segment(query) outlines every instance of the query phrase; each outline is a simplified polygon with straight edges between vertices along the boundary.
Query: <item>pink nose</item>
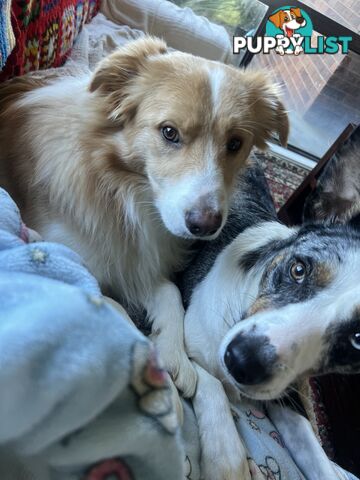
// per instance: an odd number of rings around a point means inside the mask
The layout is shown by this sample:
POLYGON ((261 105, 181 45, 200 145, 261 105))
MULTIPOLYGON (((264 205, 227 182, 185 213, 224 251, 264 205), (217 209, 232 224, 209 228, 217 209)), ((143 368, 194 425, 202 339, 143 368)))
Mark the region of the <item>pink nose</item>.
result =
POLYGON ((222 212, 212 210, 207 208, 208 209, 196 209, 186 212, 185 216, 185 220, 186 226, 190 232, 192 234, 199 237, 209 236, 215 234, 219 229, 221 225, 222 221, 222 212))

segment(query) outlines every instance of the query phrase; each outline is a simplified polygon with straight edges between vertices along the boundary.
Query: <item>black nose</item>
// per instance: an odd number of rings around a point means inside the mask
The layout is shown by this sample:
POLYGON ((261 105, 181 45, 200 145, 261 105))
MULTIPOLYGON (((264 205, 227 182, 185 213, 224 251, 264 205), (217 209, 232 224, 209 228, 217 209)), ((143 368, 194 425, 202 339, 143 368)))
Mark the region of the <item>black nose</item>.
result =
POLYGON ((229 372, 238 383, 245 385, 254 385, 259 384, 267 380, 271 377, 273 367, 277 357, 275 347, 269 343, 268 337, 261 335, 249 335, 239 334, 229 344, 225 352, 224 358, 225 364, 229 372))
POLYGON ((302 24, 304 22, 304 18, 301 16, 297 17, 296 18, 297 23, 302 24))
POLYGON ((194 209, 186 212, 185 217, 185 222, 188 229, 192 234, 200 237, 212 235, 216 233, 219 229, 221 225, 222 221, 222 216, 221 212, 208 209, 194 209))

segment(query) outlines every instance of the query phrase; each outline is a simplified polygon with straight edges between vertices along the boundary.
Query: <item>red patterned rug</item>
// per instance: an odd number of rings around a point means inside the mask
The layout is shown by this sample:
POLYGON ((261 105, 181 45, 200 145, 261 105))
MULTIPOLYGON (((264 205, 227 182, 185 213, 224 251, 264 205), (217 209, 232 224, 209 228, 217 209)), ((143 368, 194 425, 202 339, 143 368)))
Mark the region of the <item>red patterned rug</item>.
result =
POLYGON ((255 156, 260 162, 264 169, 266 178, 269 184, 270 188, 275 204, 277 210, 281 207, 309 173, 309 170, 277 156, 271 152, 265 152, 255 151, 255 156))

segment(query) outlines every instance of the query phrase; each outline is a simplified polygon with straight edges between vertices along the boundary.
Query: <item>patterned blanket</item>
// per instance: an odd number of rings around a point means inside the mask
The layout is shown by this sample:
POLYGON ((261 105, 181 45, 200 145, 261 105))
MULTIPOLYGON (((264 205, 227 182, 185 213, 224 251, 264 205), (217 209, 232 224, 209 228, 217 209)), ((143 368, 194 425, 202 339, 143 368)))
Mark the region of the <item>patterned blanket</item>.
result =
POLYGON ((0 0, 0 81, 16 75, 21 75, 30 71, 59 66, 63 64, 70 52, 74 42, 83 27, 84 23, 89 21, 97 13, 101 0, 0 0))

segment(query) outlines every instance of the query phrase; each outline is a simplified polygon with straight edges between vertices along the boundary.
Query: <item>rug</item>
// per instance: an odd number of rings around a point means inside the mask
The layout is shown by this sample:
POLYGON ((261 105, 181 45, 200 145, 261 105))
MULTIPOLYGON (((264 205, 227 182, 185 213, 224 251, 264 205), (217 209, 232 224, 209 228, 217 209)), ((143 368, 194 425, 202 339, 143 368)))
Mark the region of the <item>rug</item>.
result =
POLYGON ((256 157, 263 167, 274 201, 276 209, 279 210, 285 203, 291 195, 298 187, 306 176, 309 174, 310 170, 304 167, 299 166, 283 158, 278 156, 272 152, 264 152, 256 150, 254 153, 256 157))

